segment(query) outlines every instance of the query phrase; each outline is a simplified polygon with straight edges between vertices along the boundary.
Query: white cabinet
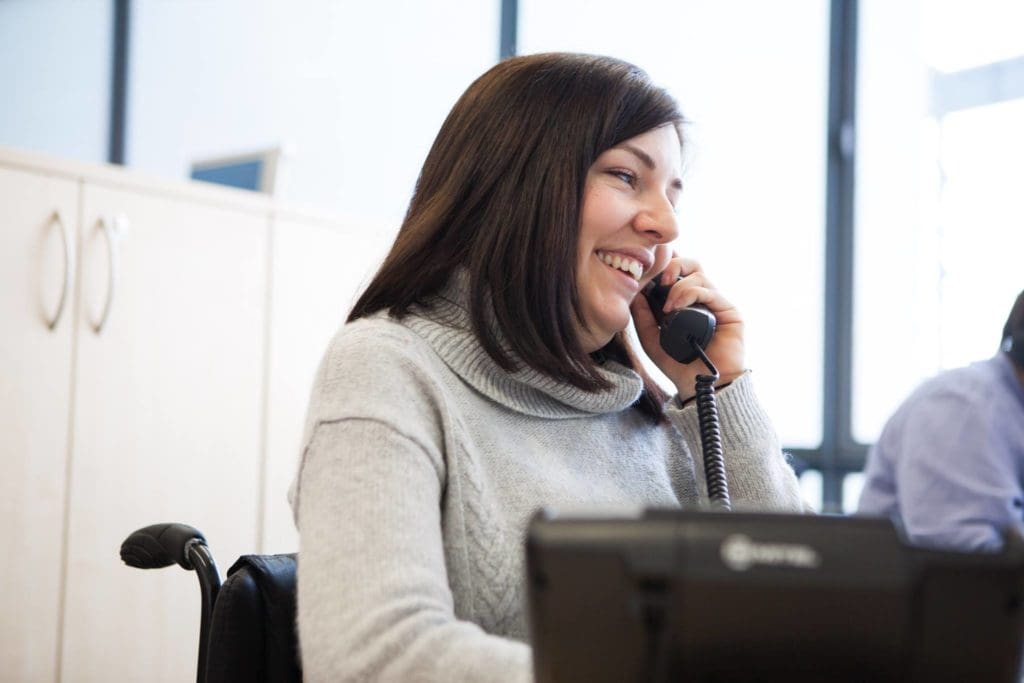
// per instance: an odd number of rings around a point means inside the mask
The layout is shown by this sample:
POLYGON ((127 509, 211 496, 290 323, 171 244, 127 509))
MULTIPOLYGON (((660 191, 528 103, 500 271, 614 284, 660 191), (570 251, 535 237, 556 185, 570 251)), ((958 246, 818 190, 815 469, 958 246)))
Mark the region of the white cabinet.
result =
POLYGON ((382 257, 394 231, 278 208, 267 197, 189 183, 159 183, 119 169, 68 163, 0 148, 0 467, 0 545, 6 555, 0 570, 0 679, 23 681, 189 681, 195 678, 201 597, 195 574, 173 567, 151 572, 125 567, 117 556, 120 543, 134 529, 157 522, 184 522, 204 531, 223 572, 242 553, 296 551, 297 538, 285 494, 295 471, 310 388, 323 351, 382 257))
POLYGON ((66 470, 72 377, 72 331, 75 323, 74 278, 78 193, 75 181, 0 167, 0 390, 0 542, 5 558, 0 564, 0 674, 5 680, 46 681, 54 680, 59 629, 66 470), (66 297, 58 314, 62 292, 66 297))
POLYGON ((118 544, 135 528, 162 521, 180 521, 200 528, 223 563, 256 548, 262 424, 266 285, 269 230, 267 214, 247 212, 159 194, 86 183, 82 192, 82 235, 81 296, 76 363, 62 680, 184 681, 194 677, 199 621, 199 596, 195 575, 175 568, 148 573, 124 566, 117 557, 118 544), (95 330, 105 308, 108 313, 100 331, 95 330), (129 647, 116 646, 130 634, 129 647))

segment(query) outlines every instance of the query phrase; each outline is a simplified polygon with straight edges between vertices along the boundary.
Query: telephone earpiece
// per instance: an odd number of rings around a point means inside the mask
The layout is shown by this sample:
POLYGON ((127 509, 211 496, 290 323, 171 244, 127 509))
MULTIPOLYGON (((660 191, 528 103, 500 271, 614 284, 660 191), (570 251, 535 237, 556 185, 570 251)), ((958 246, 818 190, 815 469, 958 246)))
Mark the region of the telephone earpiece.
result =
POLYGON ((646 298, 660 330, 660 344, 665 352, 677 362, 687 364, 699 358, 699 353, 694 349, 694 344, 705 350, 713 337, 716 327, 716 319, 713 313, 704 306, 699 304, 667 313, 662 310, 672 285, 659 285, 659 277, 655 277, 642 291, 646 298))

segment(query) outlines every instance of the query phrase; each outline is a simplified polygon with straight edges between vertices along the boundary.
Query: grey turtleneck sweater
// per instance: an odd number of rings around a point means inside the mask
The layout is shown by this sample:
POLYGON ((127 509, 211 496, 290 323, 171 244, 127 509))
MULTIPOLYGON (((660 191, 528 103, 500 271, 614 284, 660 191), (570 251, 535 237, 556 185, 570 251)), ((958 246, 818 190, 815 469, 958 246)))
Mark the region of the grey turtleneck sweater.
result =
MULTIPOLYGON (((601 369, 614 386, 604 393, 587 393, 527 369, 507 374, 485 353, 470 330, 464 294, 456 283, 429 309, 396 321, 381 314, 343 326, 326 351, 312 394, 300 466, 291 497, 301 540, 298 580, 298 624, 305 681, 532 681, 524 602, 523 545, 527 521, 540 506, 692 506, 705 500, 695 408, 667 409, 668 424, 656 425, 632 406, 643 386, 637 373, 613 362, 601 369)), ((769 421, 754 396, 748 374, 718 393, 731 497, 735 507, 797 511, 802 508, 795 475, 783 457, 769 421)))

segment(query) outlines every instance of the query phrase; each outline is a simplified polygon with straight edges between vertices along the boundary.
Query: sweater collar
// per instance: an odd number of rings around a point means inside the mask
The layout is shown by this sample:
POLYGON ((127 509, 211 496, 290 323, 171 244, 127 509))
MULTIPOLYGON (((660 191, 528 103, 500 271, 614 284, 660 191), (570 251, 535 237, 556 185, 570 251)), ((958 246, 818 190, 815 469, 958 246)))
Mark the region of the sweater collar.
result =
POLYGON ((468 271, 458 270, 438 296, 431 300, 429 308, 416 306, 402 321, 404 325, 426 340, 445 363, 468 384, 489 398, 515 411, 539 417, 554 418, 567 418, 621 411, 635 403, 643 388, 642 380, 636 372, 615 361, 608 361, 599 368, 599 373, 612 384, 607 391, 588 392, 534 370, 510 353, 518 368, 514 373, 503 370, 485 351, 473 331, 469 311, 468 271))

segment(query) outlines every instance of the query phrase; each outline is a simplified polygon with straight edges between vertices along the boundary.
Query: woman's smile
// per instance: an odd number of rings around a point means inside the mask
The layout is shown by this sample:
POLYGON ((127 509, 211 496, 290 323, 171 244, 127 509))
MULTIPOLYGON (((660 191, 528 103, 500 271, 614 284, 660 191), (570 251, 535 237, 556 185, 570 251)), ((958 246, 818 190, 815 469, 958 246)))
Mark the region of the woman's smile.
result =
POLYGON ((603 251, 599 250, 595 253, 601 261, 615 270, 629 274, 634 280, 639 281, 646 269, 644 263, 630 255, 612 251, 603 251))

